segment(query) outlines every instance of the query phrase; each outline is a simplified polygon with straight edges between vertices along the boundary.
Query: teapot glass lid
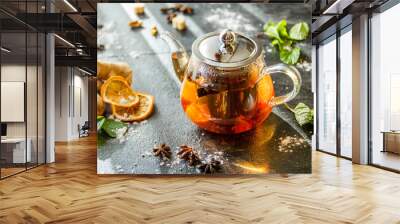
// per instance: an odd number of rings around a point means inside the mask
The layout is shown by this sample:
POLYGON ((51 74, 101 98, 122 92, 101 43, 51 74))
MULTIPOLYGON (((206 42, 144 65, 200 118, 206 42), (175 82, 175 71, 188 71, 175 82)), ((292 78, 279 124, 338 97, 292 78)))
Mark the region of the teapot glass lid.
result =
POLYGON ((215 32, 209 33, 201 37, 194 42, 192 47, 192 51, 195 56, 204 61, 208 64, 213 66, 233 68, 234 67, 245 66, 252 62, 261 54, 261 50, 254 40, 248 37, 243 34, 232 31, 228 29, 221 32, 215 32))

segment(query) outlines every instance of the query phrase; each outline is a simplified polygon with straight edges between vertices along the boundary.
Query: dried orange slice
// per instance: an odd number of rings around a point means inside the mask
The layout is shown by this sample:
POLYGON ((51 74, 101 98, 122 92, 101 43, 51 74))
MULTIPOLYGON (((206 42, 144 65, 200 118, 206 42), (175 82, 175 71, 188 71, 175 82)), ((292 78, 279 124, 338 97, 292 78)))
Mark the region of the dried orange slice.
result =
POLYGON ((137 94, 139 98, 139 105, 135 106, 127 107, 121 107, 116 105, 112 105, 112 107, 113 115, 118 119, 122 121, 139 121, 143 120, 147 118, 152 114, 154 107, 154 96, 145 94, 143 93, 137 93, 137 94))
POLYGON ((98 93, 97 95, 97 115, 99 116, 103 115, 105 110, 105 106, 102 98, 98 93))
POLYGON ((122 77, 126 80, 129 85, 133 84, 132 83, 132 73, 121 75, 121 73, 116 73, 115 71, 111 71, 109 74, 109 77, 118 76, 122 77))
POLYGON ((121 107, 130 107, 138 105, 139 101, 139 97, 138 96, 132 89, 124 77, 118 76, 112 76, 102 85, 101 90, 101 95, 102 97, 104 102, 121 107))

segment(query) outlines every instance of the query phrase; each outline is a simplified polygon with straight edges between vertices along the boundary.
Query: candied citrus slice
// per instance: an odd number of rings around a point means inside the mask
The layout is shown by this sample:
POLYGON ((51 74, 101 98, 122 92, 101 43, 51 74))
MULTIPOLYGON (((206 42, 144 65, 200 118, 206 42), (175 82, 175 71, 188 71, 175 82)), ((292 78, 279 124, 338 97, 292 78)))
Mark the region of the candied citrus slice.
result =
POLYGON ((112 76, 102 85, 101 90, 101 95, 103 99, 104 102, 114 105, 122 107, 131 107, 136 105, 139 103, 139 99, 138 95, 134 92, 124 77, 118 76, 112 76))
POLYGON ((154 96, 142 93, 137 93, 137 94, 139 98, 139 103, 137 106, 125 107, 121 107, 116 105, 112 105, 112 107, 113 115, 118 119, 122 121, 139 121, 143 120, 147 118, 152 114, 154 106, 154 96))

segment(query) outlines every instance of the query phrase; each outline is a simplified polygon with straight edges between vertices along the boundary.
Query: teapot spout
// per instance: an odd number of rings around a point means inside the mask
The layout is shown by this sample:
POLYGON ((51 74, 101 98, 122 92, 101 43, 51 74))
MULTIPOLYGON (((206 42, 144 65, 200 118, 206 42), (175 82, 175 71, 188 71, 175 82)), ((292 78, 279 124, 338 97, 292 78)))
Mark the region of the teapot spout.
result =
POLYGON ((167 32, 163 32, 160 36, 168 45, 172 53, 171 54, 171 58, 176 75, 181 82, 183 81, 184 77, 185 70, 188 64, 189 58, 187 52, 183 46, 171 33, 167 32))

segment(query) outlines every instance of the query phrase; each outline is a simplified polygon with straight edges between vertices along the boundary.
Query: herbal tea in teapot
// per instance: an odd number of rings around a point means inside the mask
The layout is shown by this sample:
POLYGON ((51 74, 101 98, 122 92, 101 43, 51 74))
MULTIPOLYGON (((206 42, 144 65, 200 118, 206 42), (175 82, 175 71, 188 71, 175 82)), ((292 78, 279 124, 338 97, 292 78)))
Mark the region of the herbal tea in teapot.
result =
POLYGON ((271 76, 267 75, 256 83, 258 76, 258 65, 254 68, 244 71, 230 71, 227 77, 215 77, 212 75, 207 76, 206 73, 201 76, 193 79, 188 74, 183 82, 181 92, 181 102, 184 110, 188 117, 198 126, 206 130, 217 133, 240 133, 251 129, 265 120, 273 109, 268 103, 273 96, 274 92, 271 76), (212 85, 217 83, 223 83, 223 85, 212 85))
POLYGON ((272 111, 272 107, 289 101, 295 97, 300 90, 301 78, 297 70, 293 67, 281 64, 266 66, 262 49, 255 41, 245 35, 228 30, 221 32, 215 32, 207 34, 197 39, 192 46, 193 55, 189 57, 181 44, 168 33, 162 35, 163 39, 167 41, 173 51, 171 58, 177 76, 182 83, 181 90, 181 103, 184 111, 191 121, 201 128, 216 133, 231 134, 244 132, 252 129, 264 121, 272 111), (279 73, 288 75, 293 83, 293 90, 285 95, 275 97, 273 84, 270 74, 279 73))

